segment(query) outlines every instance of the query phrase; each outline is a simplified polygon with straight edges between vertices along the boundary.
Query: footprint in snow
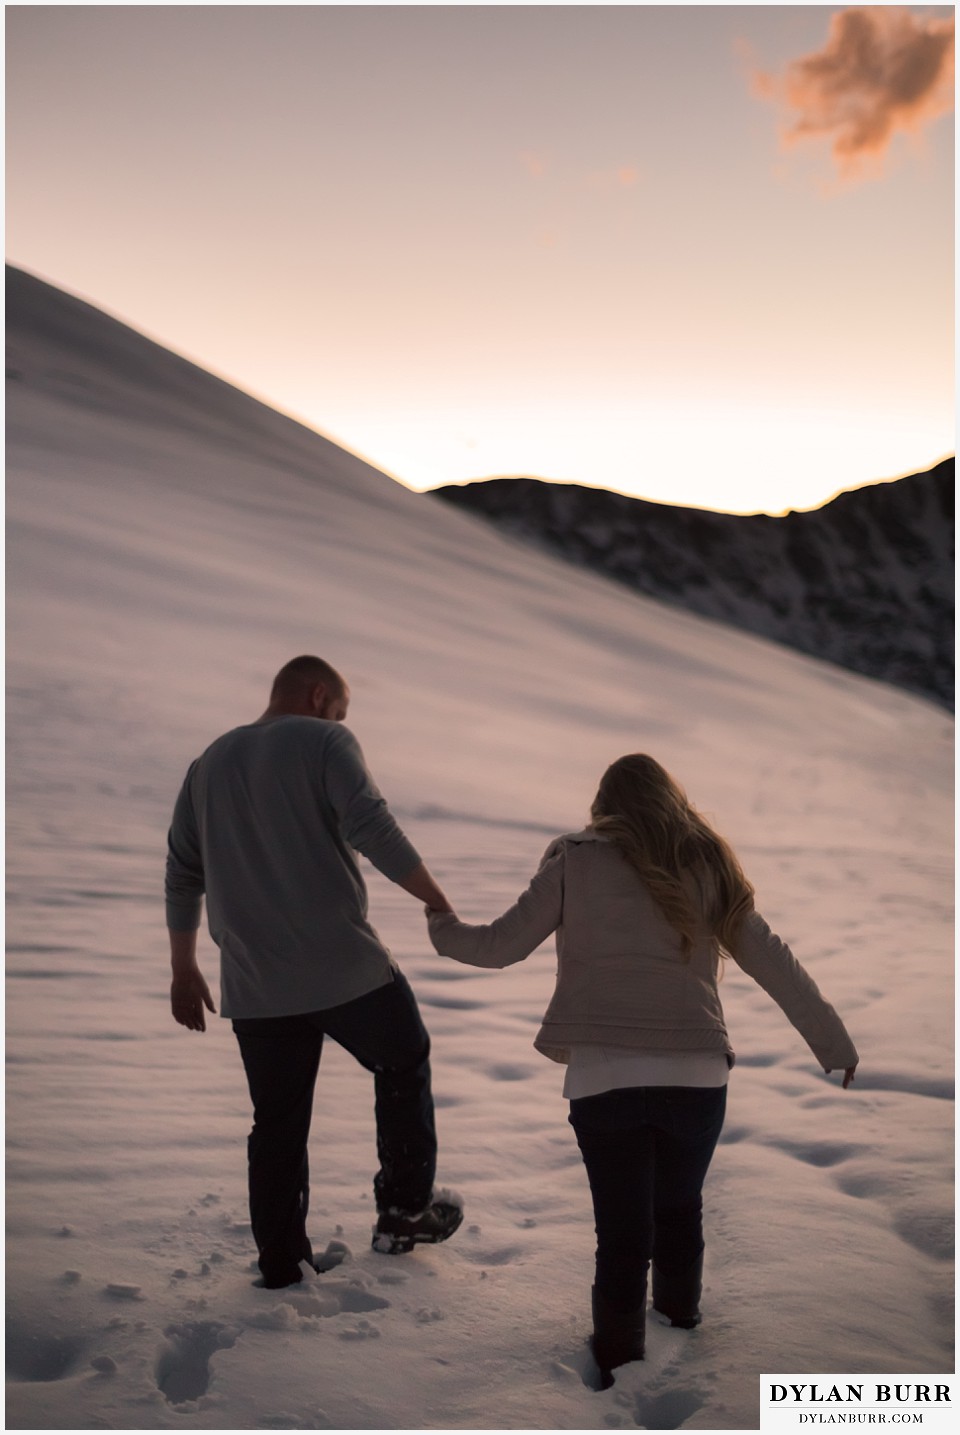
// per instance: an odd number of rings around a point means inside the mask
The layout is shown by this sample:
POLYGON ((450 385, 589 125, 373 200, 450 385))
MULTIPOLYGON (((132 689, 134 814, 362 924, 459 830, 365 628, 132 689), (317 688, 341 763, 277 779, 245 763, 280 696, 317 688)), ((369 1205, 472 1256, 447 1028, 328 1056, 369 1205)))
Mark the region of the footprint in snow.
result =
POLYGON ((238 1334, 218 1322, 194 1322, 168 1326, 165 1331, 166 1342, 158 1354, 155 1369, 156 1384, 169 1403, 174 1405, 197 1399, 207 1392, 210 1380, 209 1360, 217 1350, 231 1348, 235 1343, 238 1334))
POLYGON ((671 1430, 679 1428, 703 1406, 705 1397, 697 1389, 668 1389, 657 1395, 642 1394, 636 1397, 634 1408, 634 1417, 636 1424, 652 1430, 671 1430))
POLYGON ((800 1160, 817 1167, 832 1167, 860 1154, 867 1149, 854 1143, 812 1142, 795 1142, 784 1140, 772 1139, 768 1144, 800 1160))
POLYGON ((845 1194, 858 1199, 879 1198, 896 1190, 897 1182, 886 1174, 870 1170, 862 1171, 845 1172, 841 1171, 834 1179, 835 1186, 845 1194))
POLYGON ((929 1294, 927 1301, 935 1328, 943 1334, 943 1343, 945 1347, 949 1347, 951 1343, 951 1333, 954 1320, 955 1308, 953 1290, 949 1288, 929 1294))
MULTIPOLYGON (((288 1330, 317 1319, 334 1318, 343 1314, 364 1315, 391 1307, 391 1301, 373 1293, 357 1282, 333 1282, 317 1278, 282 1290, 268 1292, 273 1297, 280 1296, 280 1301, 267 1310, 255 1312, 247 1318, 247 1324, 258 1329, 275 1330, 288 1330)), ((354 1328, 346 1332, 347 1338, 359 1338, 354 1328)), ((359 1327, 364 1333, 369 1322, 361 1321, 359 1327)))
POLYGON ((436 1008, 457 1011, 471 1011, 483 1009, 487 1003, 481 1001, 442 996, 421 995, 419 997, 420 1004, 436 1008))
POLYGON ((390 1308, 390 1301, 367 1290, 360 1285, 348 1284, 324 1288, 324 1295, 333 1295, 338 1302, 340 1312, 361 1313, 390 1308))
POLYGON ((508 1246, 494 1249, 468 1249, 461 1246, 459 1254, 472 1263, 483 1266, 499 1266, 509 1264, 525 1252, 525 1248, 520 1246, 508 1246))
POLYGON ((6 1327, 6 1377, 11 1381, 47 1383, 61 1380, 73 1374, 86 1353, 88 1346, 86 1339, 78 1334, 53 1335, 32 1330, 11 1319, 6 1327))
POLYGON ((486 1075, 493 1080, 507 1082, 526 1080, 533 1076, 537 1068, 529 1064, 505 1062, 501 1063, 494 1063, 486 1068, 486 1075))
POLYGON ((955 1099, 955 1082, 951 1077, 927 1078, 894 1072, 871 1071, 858 1076, 855 1084, 859 1090, 870 1090, 889 1091, 950 1102, 955 1099))
POLYGON ((902 1207, 894 1219, 894 1229, 903 1242, 934 1260, 948 1262, 954 1259, 954 1219, 952 1210, 947 1208, 925 1207, 917 1204, 902 1207))

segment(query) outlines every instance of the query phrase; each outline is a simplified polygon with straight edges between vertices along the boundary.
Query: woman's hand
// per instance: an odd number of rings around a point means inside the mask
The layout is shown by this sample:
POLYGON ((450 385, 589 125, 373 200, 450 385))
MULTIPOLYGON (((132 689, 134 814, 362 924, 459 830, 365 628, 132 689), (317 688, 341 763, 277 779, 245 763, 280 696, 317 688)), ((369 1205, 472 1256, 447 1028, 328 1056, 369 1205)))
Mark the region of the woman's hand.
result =
MULTIPOLYGON (((857 1068, 857 1064, 845 1069, 842 1084, 842 1089, 847 1089, 854 1080, 857 1068)), ((832 1074, 832 1069, 826 1068, 826 1074, 832 1074)))

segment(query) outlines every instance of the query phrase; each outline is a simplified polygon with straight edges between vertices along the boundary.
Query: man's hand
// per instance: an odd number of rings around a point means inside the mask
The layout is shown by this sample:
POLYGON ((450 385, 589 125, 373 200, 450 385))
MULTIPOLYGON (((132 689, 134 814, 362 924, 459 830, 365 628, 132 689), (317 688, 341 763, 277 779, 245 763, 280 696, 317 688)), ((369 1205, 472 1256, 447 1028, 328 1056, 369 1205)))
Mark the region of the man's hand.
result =
POLYGON ((431 910, 443 912, 453 912, 452 907, 445 895, 436 883, 424 864, 420 864, 396 883, 416 898, 426 904, 431 910))
MULTIPOLYGON (((842 1089, 847 1089, 854 1080, 857 1068, 856 1064, 845 1069, 842 1084, 842 1089)), ((831 1074, 833 1070, 828 1068, 826 1074, 831 1074)))
POLYGON ((183 975, 175 975, 171 985, 171 1006, 173 1016, 176 1022, 192 1030, 205 1031, 204 1006, 213 1014, 216 1009, 206 982, 200 971, 196 969, 183 975))
POLYGON ((171 1007, 174 1018, 178 1023, 192 1030, 205 1031, 204 1007, 214 1014, 215 1008, 208 986, 197 965, 196 953, 197 931, 170 930, 169 934, 173 977, 171 987, 171 1007))

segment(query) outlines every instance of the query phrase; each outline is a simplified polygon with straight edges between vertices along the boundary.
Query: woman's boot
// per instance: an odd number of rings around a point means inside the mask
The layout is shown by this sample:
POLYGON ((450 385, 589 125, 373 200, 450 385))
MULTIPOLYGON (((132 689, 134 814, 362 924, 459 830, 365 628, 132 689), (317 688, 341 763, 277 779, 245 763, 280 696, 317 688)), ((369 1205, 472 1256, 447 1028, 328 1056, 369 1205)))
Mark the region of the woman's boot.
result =
POLYGON ((653 1307, 655 1312, 675 1328, 694 1329, 702 1320, 699 1304, 702 1289, 703 1251, 683 1272, 667 1275, 653 1262, 652 1279, 653 1307))
POLYGON ((601 1373, 602 1390, 613 1384, 612 1370, 629 1362, 643 1359, 645 1346, 645 1290, 639 1308, 624 1312, 611 1305, 595 1285, 592 1290, 593 1335, 591 1343, 594 1357, 601 1373))

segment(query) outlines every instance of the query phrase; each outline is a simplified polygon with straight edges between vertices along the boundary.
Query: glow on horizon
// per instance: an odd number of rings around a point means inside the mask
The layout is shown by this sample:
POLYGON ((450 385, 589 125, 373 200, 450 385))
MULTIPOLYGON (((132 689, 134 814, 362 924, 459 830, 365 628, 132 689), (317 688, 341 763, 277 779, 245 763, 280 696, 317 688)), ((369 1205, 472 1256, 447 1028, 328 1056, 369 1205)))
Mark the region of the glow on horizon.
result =
MULTIPOLYGON (((204 356, 104 305, 112 316, 354 454, 409 489, 417 492, 503 477, 521 477, 607 489, 653 502, 735 513, 782 513, 819 508, 844 491, 925 471, 954 454, 952 425, 942 425, 942 447, 930 450, 929 439, 937 424, 912 424, 878 403, 870 413, 850 414, 835 408, 814 415, 805 406, 740 410, 729 404, 696 405, 696 424, 691 426, 690 411, 674 398, 625 413, 611 404, 606 410, 572 404, 557 431, 557 410, 528 407, 504 414, 455 409, 418 410, 412 405, 365 416, 345 407, 335 428, 328 420, 331 407, 313 404, 293 373, 273 391, 256 387, 204 356)), ((70 291, 96 305, 91 295, 70 291)))
POLYGON ((362 447, 330 433, 319 421, 311 423, 416 491, 501 477, 524 477, 610 489, 656 502, 742 513, 776 513, 820 507, 842 491, 923 471, 953 454, 949 430, 941 449, 928 453, 929 431, 901 421, 895 413, 876 411, 871 415, 818 414, 814 424, 802 409, 739 411, 720 407, 710 410, 700 405, 694 430, 681 406, 642 416, 582 412, 566 416, 559 433, 550 412, 508 416, 489 422, 487 433, 470 443, 471 457, 463 458, 464 442, 457 436, 470 426, 482 433, 476 415, 441 414, 438 421, 448 441, 435 437, 425 453, 419 435, 438 418, 428 413, 394 413, 364 425, 362 447))
MULTIPOLYGON (((926 469, 953 451, 952 146, 943 86, 911 111, 882 88, 871 97, 870 143, 857 153, 801 62, 818 53, 855 67, 857 11, 817 7, 118 7, 8 7, 8 242, 11 261, 83 297, 327 435, 415 490, 511 474, 611 488, 661 502, 745 512, 817 507, 840 491, 926 469), (777 149, 786 122, 793 121, 792 149, 777 149), (829 143, 845 146, 841 173, 829 143), (820 138, 797 148, 798 129, 820 138)), ((880 47, 947 43, 946 7, 887 20, 874 6, 867 20, 880 47)))

